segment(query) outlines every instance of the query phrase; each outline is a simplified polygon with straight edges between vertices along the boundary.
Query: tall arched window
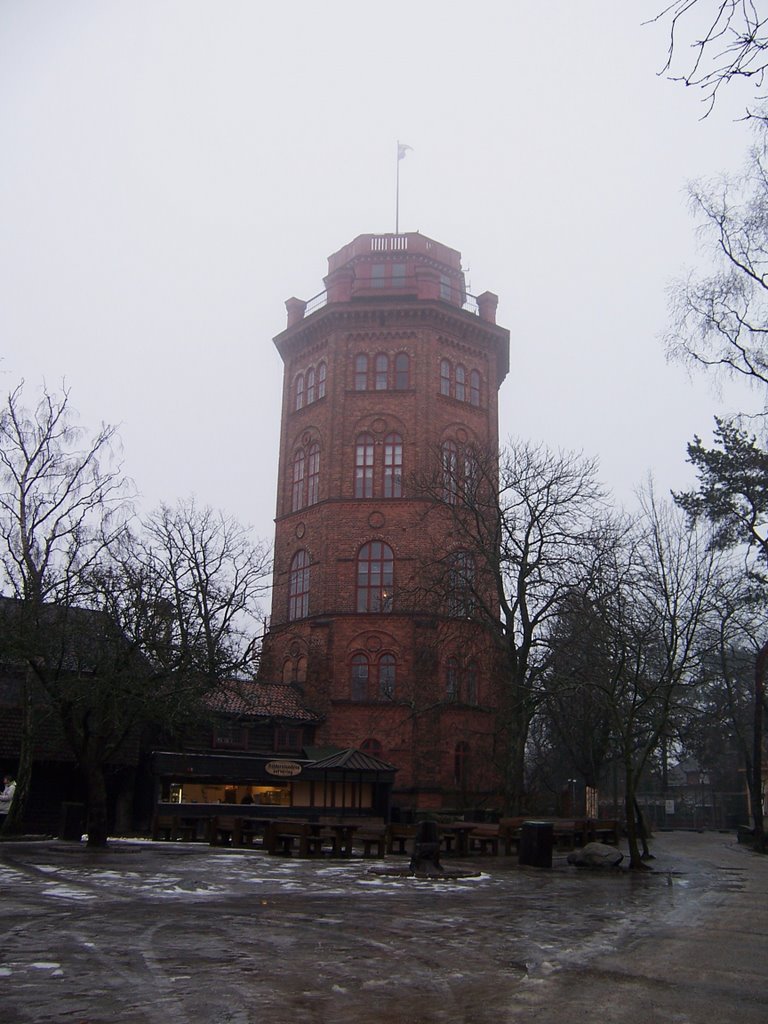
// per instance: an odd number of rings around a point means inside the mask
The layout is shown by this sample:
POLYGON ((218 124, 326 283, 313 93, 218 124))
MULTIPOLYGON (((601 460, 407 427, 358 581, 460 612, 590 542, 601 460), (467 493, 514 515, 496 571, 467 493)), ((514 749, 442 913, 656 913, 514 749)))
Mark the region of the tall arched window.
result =
POLYGON ((378 668, 379 698, 385 700, 390 700, 394 699, 395 693, 396 671, 396 661, 394 655, 388 653, 382 655, 379 659, 378 668))
POLYGON ((304 404, 304 374, 300 374, 296 377, 295 384, 295 409, 298 410, 302 408, 304 404))
POLYGON ((410 361, 407 353, 401 352, 395 358, 395 390, 404 390, 408 389, 410 385, 409 374, 409 365, 410 361))
POLYGON ((373 494, 374 441, 373 435, 363 434, 358 436, 356 443, 355 466, 355 498, 371 498, 373 494))
POLYGON ((368 390, 368 356, 365 354, 358 354, 355 360, 355 390, 360 391, 368 390))
POLYGON ((383 489, 385 498, 398 498, 402 496, 402 476, 403 446, 402 439, 399 434, 391 433, 384 438, 384 470, 383 489))
POLYGON ((457 443, 449 440, 443 443, 442 448, 443 492, 443 499, 450 504, 456 504, 459 490, 458 474, 459 470, 459 451, 457 443))
POLYGON ((295 454, 292 465, 291 511, 298 511, 304 506, 304 492, 305 470, 306 465, 305 452, 303 448, 299 448, 295 454))
POLYGON ((454 701, 458 700, 459 692, 459 662, 455 657, 447 658, 446 665, 446 696, 449 701, 454 701))
POLYGON ((476 370, 472 370, 470 374, 470 405, 478 407, 480 404, 480 373, 476 370))
POLYGON ((473 556, 468 551, 456 551, 448 558, 448 614, 457 617, 467 617, 472 615, 475 609, 475 564, 473 556))
POLYGON ((442 359, 440 363, 440 393, 446 396, 450 396, 451 392, 451 363, 446 359, 442 359))
POLYGON ((327 367, 325 361, 319 363, 318 367, 317 384, 317 396, 319 400, 324 397, 326 393, 326 389, 327 367))
POLYGON ((460 401, 465 401, 466 397, 466 371, 463 365, 460 364, 456 366, 455 373, 455 388, 454 397, 460 401))
POLYGON ((320 468, 320 449, 319 444, 313 443, 309 449, 307 463, 307 505, 312 505, 318 502, 319 498, 320 468))
POLYGON ((467 666, 466 673, 466 699, 468 704, 474 705, 478 704, 478 679, 477 666, 473 661, 467 666))
POLYGON ((387 613, 392 611, 393 594, 394 559, 392 549, 382 541, 373 541, 364 545, 359 551, 357 562, 356 608, 359 613, 387 613))
POLYGON ((389 360, 387 354, 380 353, 375 356, 375 390, 386 390, 388 387, 388 382, 389 360))
POLYGON ((465 741, 460 741, 455 745, 454 754, 454 783, 460 788, 465 789, 467 785, 468 773, 469 746, 465 741))
POLYGON ((314 402, 316 397, 316 375, 314 367, 310 367, 307 371, 306 376, 306 403, 310 404, 314 402))
POLYGON ((296 663, 295 680, 296 682, 301 684, 306 682, 308 661, 306 656, 303 655, 298 658, 296 663))
POLYGON ((367 656, 362 653, 353 655, 351 667, 351 700, 364 701, 368 699, 369 660, 367 656))
POLYGON ((308 616, 309 606, 310 568, 309 556, 306 550, 299 550, 293 557, 290 568, 289 583, 289 620, 294 620, 308 616))

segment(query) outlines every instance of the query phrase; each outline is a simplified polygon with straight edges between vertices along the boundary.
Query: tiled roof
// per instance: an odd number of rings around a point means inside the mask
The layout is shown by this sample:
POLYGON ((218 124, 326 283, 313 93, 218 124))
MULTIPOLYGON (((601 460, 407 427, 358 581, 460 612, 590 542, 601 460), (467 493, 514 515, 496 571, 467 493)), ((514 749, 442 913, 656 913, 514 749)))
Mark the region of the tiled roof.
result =
POLYGON ((351 748, 338 752, 315 762, 311 765, 312 769, 330 769, 335 768, 352 770, 381 771, 396 771, 397 769, 391 764, 357 749, 351 748))
POLYGON ((292 685, 235 680, 228 680, 223 682, 206 697, 206 702, 211 710, 216 712, 247 717, 278 718, 301 722, 317 722, 322 719, 303 704, 299 693, 292 685))

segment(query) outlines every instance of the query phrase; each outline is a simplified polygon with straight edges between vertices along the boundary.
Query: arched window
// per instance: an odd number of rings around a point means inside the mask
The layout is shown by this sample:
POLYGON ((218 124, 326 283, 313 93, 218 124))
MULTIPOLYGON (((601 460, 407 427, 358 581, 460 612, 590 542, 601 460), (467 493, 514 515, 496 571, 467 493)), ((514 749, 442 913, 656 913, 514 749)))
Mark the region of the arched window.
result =
POLYGON ((351 680, 351 699, 357 701, 364 701, 368 699, 369 661, 367 655, 361 653, 353 655, 351 669, 352 669, 351 680))
POLYGON ((466 673, 466 699, 468 704, 474 705, 478 704, 478 676, 476 663, 472 662, 467 666, 466 673))
POLYGON ((378 668, 379 698, 385 700, 390 700, 394 699, 395 693, 396 669, 396 661, 394 655, 386 653, 379 657, 378 668))
POLYGON ((292 465, 291 511, 298 511, 304 506, 304 487, 306 462, 304 448, 299 448, 295 454, 292 465))
POLYGON ((400 390, 404 390, 408 389, 410 385, 409 374, 409 365, 410 361, 407 353, 401 352, 395 358, 395 389, 400 390))
POLYGON ((306 550, 299 550, 293 557, 290 568, 289 583, 289 620, 299 619, 307 616, 309 607, 310 565, 309 556, 306 550))
POLYGON ((449 440, 443 443, 442 448, 443 492, 443 499, 450 504, 455 504, 459 493, 459 481, 458 477, 459 463, 459 451, 457 443, 449 440))
POLYGON ((392 611, 393 596, 394 557, 390 547, 380 541, 373 541, 363 545, 358 554, 357 565, 356 608, 359 613, 387 613, 392 611))
POLYGON ((283 663, 281 680, 283 684, 288 684, 294 681, 294 665, 292 659, 286 659, 283 663))
POLYGON ((475 564, 473 556, 468 551, 456 551, 448 558, 448 614, 457 617, 466 617, 472 615, 475 609, 475 564))
POLYGON ((302 655, 297 659, 296 666, 295 681, 300 684, 305 683, 307 676, 307 667, 308 661, 306 656, 302 655))
POLYGON ((451 363, 446 359, 442 359, 440 363, 440 394, 447 396, 450 396, 451 392, 451 363))
POLYGON ((375 390, 386 390, 388 387, 388 379, 389 363, 388 356, 383 353, 378 353, 375 358, 375 390))
POLYGON ((326 396, 326 385, 327 369, 325 361, 319 363, 318 367, 317 382, 317 398, 320 399, 326 396))
POLYGON ((314 402, 316 397, 316 376, 314 367, 310 367, 307 371, 306 376, 306 403, 310 404, 314 402))
POLYGON ((360 750, 374 757, 382 759, 383 757, 383 748, 381 742, 374 738, 366 738, 360 746, 360 750))
POLYGON ((454 701, 458 700, 459 692, 459 663, 456 658, 452 657, 446 660, 446 696, 449 701, 454 701))
POLYGON ((472 370, 470 374, 470 405, 478 407, 480 404, 480 373, 476 370, 472 370))
POLYGON ((358 354, 355 360, 355 390, 360 391, 368 390, 368 356, 365 354, 358 354))
POLYGON ((467 786, 469 752, 469 746, 465 741, 461 741, 455 744, 454 755, 454 783, 459 787, 463 789, 467 786))
POLYGON ((402 496, 402 476, 403 446, 402 439, 399 434, 391 433, 384 438, 384 498, 398 498, 402 496))
POLYGON ((302 408, 304 404, 304 374, 300 374, 296 377, 295 384, 295 409, 298 410, 302 408))
POLYGON ((456 366, 455 373, 455 389, 454 396, 458 401, 466 401, 466 371, 463 365, 460 364, 456 366))
POLYGON ((363 434, 358 436, 356 443, 355 468, 355 488, 354 492, 356 498, 371 498, 373 494, 374 441, 373 435, 363 434))
POLYGON ((319 444, 313 443, 309 449, 307 463, 308 470, 307 475, 307 505, 312 505, 318 502, 319 498, 320 468, 320 449, 319 444))

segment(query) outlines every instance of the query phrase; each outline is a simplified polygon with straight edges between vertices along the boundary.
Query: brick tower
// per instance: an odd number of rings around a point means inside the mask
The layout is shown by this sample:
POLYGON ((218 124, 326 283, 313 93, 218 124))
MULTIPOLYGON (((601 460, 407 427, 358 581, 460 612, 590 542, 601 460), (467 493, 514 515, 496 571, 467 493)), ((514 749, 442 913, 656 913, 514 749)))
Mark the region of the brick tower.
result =
POLYGON ((488 291, 475 299, 467 295, 459 252, 417 233, 360 236, 330 257, 325 291, 310 302, 289 298, 287 328, 274 339, 284 364, 272 613, 262 670, 270 679, 300 684, 307 703, 324 716, 317 742, 366 750, 398 767, 392 803, 404 808, 462 809, 488 800, 498 787, 492 765, 496 702, 490 636, 472 612, 469 583, 475 555, 464 550, 451 527, 451 496, 462 472, 469 473, 471 451, 498 452, 497 391, 509 368, 509 332, 495 324, 497 297, 488 291), (443 567, 449 583, 443 594, 435 581, 435 567, 443 567))

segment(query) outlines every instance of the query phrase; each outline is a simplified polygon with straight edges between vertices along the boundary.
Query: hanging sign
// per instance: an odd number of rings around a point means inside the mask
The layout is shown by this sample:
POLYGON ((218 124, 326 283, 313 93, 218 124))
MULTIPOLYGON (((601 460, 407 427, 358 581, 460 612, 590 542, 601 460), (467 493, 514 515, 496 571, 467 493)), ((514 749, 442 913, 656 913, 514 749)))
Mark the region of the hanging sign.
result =
POLYGON ((271 775, 281 777, 289 777, 299 775, 302 770, 302 766, 298 762, 287 760, 274 760, 269 762, 265 766, 265 771, 271 775))

